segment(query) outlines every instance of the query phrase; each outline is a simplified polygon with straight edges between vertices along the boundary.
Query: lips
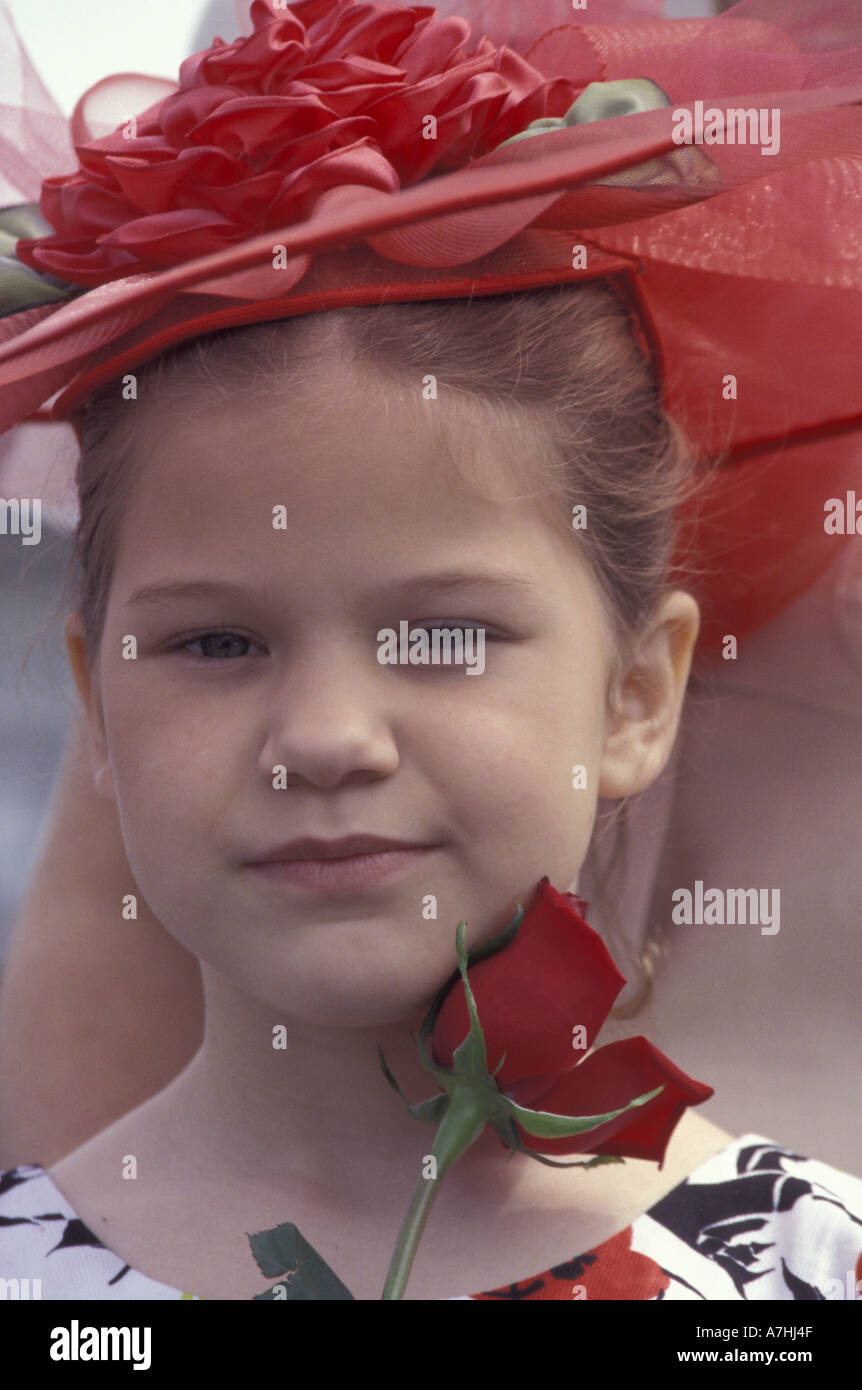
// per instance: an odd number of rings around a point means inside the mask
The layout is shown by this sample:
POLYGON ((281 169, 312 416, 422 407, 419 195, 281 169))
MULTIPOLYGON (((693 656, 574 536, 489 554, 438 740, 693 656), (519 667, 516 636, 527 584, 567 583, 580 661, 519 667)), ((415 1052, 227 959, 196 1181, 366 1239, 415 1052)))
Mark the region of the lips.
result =
POLYGON ((276 858, 248 863, 247 870, 260 881, 268 881, 271 887, 286 887, 290 890, 330 895, 354 895, 380 891, 393 886, 415 871, 418 866, 432 856, 436 847, 392 842, 365 836, 330 842, 312 841, 293 842, 276 850, 276 858), (297 847, 315 849, 316 857, 283 858, 287 851, 296 853, 297 847), (331 851, 349 849, 358 844, 363 847, 362 851, 338 856, 331 851), (321 857, 321 849, 329 852, 329 858, 321 857))
POLYGON ((422 842, 414 842, 368 834, 356 834, 330 841, 308 837, 291 841, 255 856, 250 863, 265 863, 291 861, 315 861, 344 859, 365 854, 379 854, 387 851, 428 849, 432 846, 422 842))

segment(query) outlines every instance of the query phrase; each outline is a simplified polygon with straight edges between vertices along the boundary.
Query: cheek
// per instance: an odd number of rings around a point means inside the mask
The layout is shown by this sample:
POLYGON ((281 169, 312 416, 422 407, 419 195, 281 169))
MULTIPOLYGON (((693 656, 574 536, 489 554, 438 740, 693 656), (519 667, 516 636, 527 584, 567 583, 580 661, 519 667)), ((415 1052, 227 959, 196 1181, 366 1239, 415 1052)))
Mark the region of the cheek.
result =
POLYGON ((444 793, 455 814, 474 830, 498 828, 509 839, 513 832, 527 837, 547 832, 548 823, 563 822, 570 840, 572 829, 589 823, 599 771, 600 729, 588 712, 585 698, 563 699, 556 689, 535 690, 517 700, 494 700, 497 693, 488 685, 486 698, 443 715, 439 711, 422 724, 427 757, 431 749, 436 763, 427 767, 430 779, 444 785, 444 793), (586 768, 587 789, 575 788, 573 770, 579 764, 586 768))
POLYGON ((170 845, 174 837, 196 822, 204 829, 224 797, 225 752, 215 747, 213 726, 198 712, 194 719, 183 716, 180 706, 165 707, 164 703, 148 704, 140 686, 122 692, 106 706, 106 730, 118 805, 124 829, 138 840, 170 845))

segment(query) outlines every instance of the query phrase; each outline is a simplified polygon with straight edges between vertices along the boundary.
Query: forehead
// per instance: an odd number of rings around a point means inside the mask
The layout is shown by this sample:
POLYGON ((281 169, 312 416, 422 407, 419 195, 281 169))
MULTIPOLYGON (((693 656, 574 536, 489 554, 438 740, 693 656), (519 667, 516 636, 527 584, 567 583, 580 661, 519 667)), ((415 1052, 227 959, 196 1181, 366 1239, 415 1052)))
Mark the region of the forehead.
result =
POLYGON ((251 389, 232 389, 229 374, 218 380, 176 372, 154 393, 130 406, 137 411, 130 452, 132 506, 152 505, 167 494, 178 499, 229 497, 240 485, 248 494, 258 488, 289 488, 296 504, 324 493, 357 503, 373 493, 387 492, 389 506, 430 507, 445 489, 454 503, 476 513, 478 500, 488 504, 550 496, 550 442, 538 414, 447 388, 437 391, 433 377, 397 376, 335 360, 297 378, 291 373, 260 375, 251 389))
POLYGON ((323 379, 301 385, 276 379, 251 394, 238 392, 230 398, 205 388, 145 400, 129 457, 130 490, 119 533, 115 578, 120 601, 136 588, 199 571, 228 571, 244 584, 255 580, 272 592, 297 589, 320 602, 323 587, 357 594, 425 572, 485 568, 539 578, 547 598, 556 589, 564 599, 584 583, 584 563, 572 534, 549 525, 545 507, 536 502, 543 442, 539 425, 527 415, 463 394, 443 399, 425 394, 422 381, 392 380, 339 368, 323 379))

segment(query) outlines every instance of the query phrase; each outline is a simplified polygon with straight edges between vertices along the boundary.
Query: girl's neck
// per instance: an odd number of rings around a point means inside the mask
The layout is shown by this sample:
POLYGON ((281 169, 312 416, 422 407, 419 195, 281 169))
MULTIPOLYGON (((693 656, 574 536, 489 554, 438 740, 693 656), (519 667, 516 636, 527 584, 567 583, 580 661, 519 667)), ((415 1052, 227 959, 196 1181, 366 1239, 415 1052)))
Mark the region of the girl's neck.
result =
MULTIPOLYGON (((240 1182, 250 1191, 307 1192, 322 1201, 371 1212, 387 1206, 394 1193, 415 1182, 433 1142, 435 1127, 415 1120, 382 1074, 378 1046, 410 1104, 439 1092, 421 1064, 415 1039, 425 1008, 408 1021, 371 1028, 330 1028, 282 1018, 205 968, 207 1015, 204 1042, 195 1057, 167 1088, 117 1124, 139 1118, 155 1152, 170 1144, 170 1170, 230 1187, 240 1182)), ((732 1136, 694 1111, 687 1111, 674 1133, 663 1167, 638 1160, 584 1174, 575 1168, 557 1170, 508 1151, 489 1127, 445 1177, 449 1205, 475 1206, 482 1194, 492 1194, 496 1208, 517 1190, 535 1187, 570 1204, 587 1178, 586 1209, 597 1199, 637 1205, 638 1194, 666 1191, 732 1136)))
MULTIPOLYGON (((288 1179, 365 1200, 390 1189, 392 1176, 417 1171, 432 1143, 435 1128, 415 1120, 382 1074, 378 1047, 410 1103, 438 1093, 432 1078, 421 1065, 416 1040, 425 1007, 404 1021, 368 1028, 328 1027, 289 1018, 241 992, 222 976, 204 966, 206 1018, 203 1044, 188 1066, 154 1101, 172 1118, 174 1139, 215 1176, 243 1173, 251 1181, 280 1184, 288 1179)), ((502 1151, 496 1136, 488 1131, 460 1162, 480 1168, 502 1151)))
MULTIPOLYGON (((359 1298, 378 1298, 404 1213, 435 1130, 414 1120, 381 1073, 377 1044, 411 1103, 436 1093, 433 1080, 421 1066, 414 1038, 421 1019, 367 1030, 326 1028, 282 1018, 208 973, 205 1040, 199 1052, 173 1083, 48 1170, 62 1193, 105 1244, 134 1268, 164 1283, 212 1298, 249 1298, 266 1287, 242 1234, 292 1220, 359 1298), (129 1155, 136 1158, 136 1182, 125 1181, 129 1155), (284 1025, 283 1046, 273 1047, 273 1029, 284 1025)), ((686 1112, 672 1137, 664 1167, 636 1160, 592 1170, 552 1168, 505 1150, 493 1130, 487 1130, 446 1175, 422 1242, 419 1265, 407 1296, 433 1298, 490 1288, 536 1273, 614 1236, 732 1137, 690 1111, 686 1112)))

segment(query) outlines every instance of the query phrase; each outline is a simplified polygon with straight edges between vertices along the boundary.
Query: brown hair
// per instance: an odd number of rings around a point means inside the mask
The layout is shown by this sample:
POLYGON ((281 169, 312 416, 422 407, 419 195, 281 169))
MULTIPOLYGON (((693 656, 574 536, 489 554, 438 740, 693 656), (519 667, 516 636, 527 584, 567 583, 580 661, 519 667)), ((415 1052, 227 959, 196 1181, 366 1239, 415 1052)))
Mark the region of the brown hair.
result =
MULTIPOLYGON (((674 513, 702 484, 703 472, 683 431, 661 408, 656 378, 634 341, 628 309, 608 282, 591 281, 470 299, 420 301, 332 310, 222 331, 178 345, 136 370, 138 398, 158 401, 158 411, 180 411, 201 385, 224 399, 265 390, 271 400, 274 375, 326 391, 328 366, 337 358, 374 371, 393 386, 434 376, 440 389, 488 410, 489 422, 506 420, 540 445, 526 459, 537 499, 552 522, 583 548, 602 596, 615 640, 617 666, 627 658, 642 629, 671 585, 669 567, 677 539, 674 513), (572 537, 571 508, 578 503, 587 507, 588 526, 572 537)), ((90 396, 82 418, 82 450, 77 470, 80 515, 72 558, 73 599, 82 616, 90 665, 98 654, 130 474, 125 464, 134 442, 137 421, 116 380, 90 396)), ((617 1016, 638 1012, 649 995, 656 951, 652 940, 643 956, 631 956, 610 928, 605 933, 614 954, 626 956, 641 972, 637 1006, 617 1016)), ((625 831, 627 797, 618 802, 599 804, 596 829, 604 833, 620 820, 625 831)), ((617 869, 616 852, 602 882, 595 885, 606 915, 614 917, 604 892, 609 874, 617 869)))

